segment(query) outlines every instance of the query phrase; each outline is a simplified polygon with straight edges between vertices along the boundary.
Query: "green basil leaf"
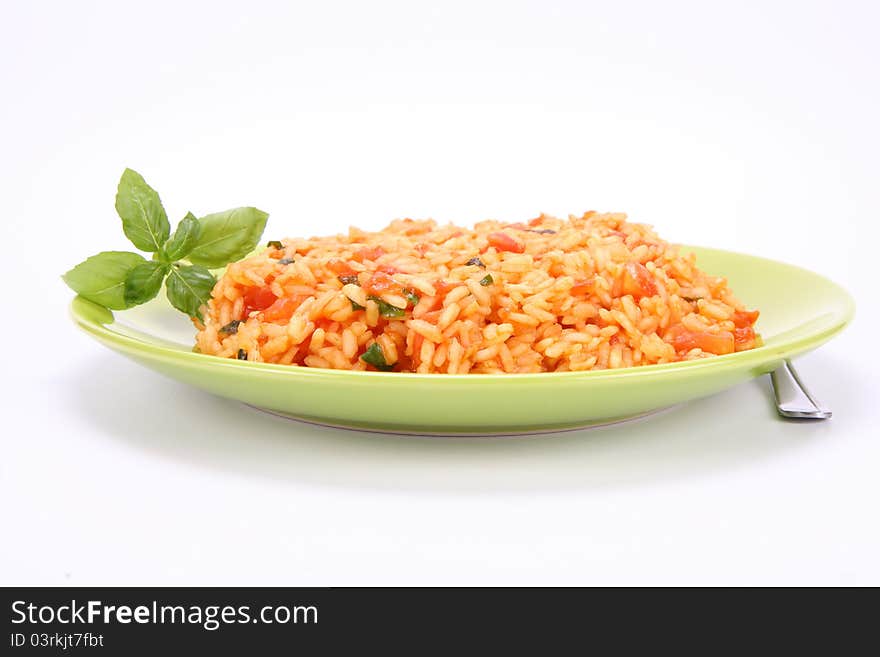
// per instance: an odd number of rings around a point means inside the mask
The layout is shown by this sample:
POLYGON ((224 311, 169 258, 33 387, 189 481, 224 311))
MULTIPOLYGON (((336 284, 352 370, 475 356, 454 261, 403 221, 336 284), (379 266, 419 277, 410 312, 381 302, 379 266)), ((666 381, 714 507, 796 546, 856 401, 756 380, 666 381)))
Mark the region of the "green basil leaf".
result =
POLYGON ((122 220, 124 233, 139 250, 158 253, 170 234, 170 224, 157 192, 146 183, 141 175, 130 169, 125 169, 119 182, 116 199, 116 210, 122 220))
POLYGON ((121 310, 128 307, 125 300, 125 282, 129 272, 146 261, 141 255, 129 252, 109 251, 99 253, 82 262, 66 273, 62 277, 66 284, 81 296, 100 305, 113 310, 121 310))
POLYGON ((393 369, 393 364, 389 365, 386 361, 384 354, 380 346, 374 342, 360 357, 360 359, 378 369, 381 371, 389 371, 393 369))
POLYGON ((175 261, 185 257, 193 250, 198 242, 201 230, 201 225, 197 218, 191 213, 188 213, 179 223, 174 233, 165 243, 163 249, 165 257, 170 261, 175 261))
POLYGON ((488 286, 493 284, 494 280, 491 274, 487 274, 484 278, 482 278, 479 282, 481 286, 488 286))
POLYGON ((166 263, 154 261, 147 261, 130 270, 125 278, 124 293, 124 298, 127 308, 142 304, 154 298, 158 293, 169 267, 166 263))
POLYGON ((217 268, 242 258, 255 248, 265 228, 268 214, 252 207, 243 207, 205 216, 200 219, 201 231, 197 244, 188 256, 188 260, 194 264, 210 268, 217 268))
POLYGON ((385 318, 400 318, 405 316, 405 309, 398 308, 386 302, 379 297, 371 294, 368 298, 376 302, 381 316, 385 318))
POLYGON ((211 297, 211 292, 216 282, 212 273, 202 266, 189 266, 173 265, 166 281, 166 289, 167 297, 172 305, 189 316, 202 319, 201 306, 207 303, 211 297))

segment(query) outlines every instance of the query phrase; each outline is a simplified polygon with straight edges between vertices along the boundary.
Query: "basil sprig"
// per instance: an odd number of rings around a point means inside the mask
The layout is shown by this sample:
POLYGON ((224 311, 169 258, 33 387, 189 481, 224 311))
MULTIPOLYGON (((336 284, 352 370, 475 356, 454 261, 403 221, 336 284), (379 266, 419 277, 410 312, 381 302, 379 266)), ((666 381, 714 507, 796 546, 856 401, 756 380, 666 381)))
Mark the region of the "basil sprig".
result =
POLYGON ((218 268, 243 257, 255 248, 265 228, 268 214, 252 207, 243 207, 207 215, 199 219, 190 212, 181 220, 172 235, 169 221, 158 194, 136 171, 125 169, 118 185, 115 207, 122 221, 123 232, 137 249, 152 254, 151 261, 133 252, 105 251, 88 258, 63 275, 64 282, 82 297, 113 310, 120 310, 139 305, 154 298, 165 283, 167 297, 172 306, 192 317, 202 319, 201 308, 209 301, 216 279, 208 268, 218 268))

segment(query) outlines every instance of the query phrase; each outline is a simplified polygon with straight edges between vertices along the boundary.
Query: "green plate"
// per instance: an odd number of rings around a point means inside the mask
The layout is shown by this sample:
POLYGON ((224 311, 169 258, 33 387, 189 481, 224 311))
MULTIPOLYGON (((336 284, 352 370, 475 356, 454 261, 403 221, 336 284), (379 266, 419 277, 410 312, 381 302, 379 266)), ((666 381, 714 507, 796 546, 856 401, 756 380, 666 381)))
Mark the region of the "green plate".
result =
POLYGON ((815 273, 776 261, 714 249, 687 247, 697 254, 700 267, 713 274, 726 276, 739 299, 762 312, 757 327, 766 344, 758 349, 695 361, 612 370, 531 374, 476 375, 412 374, 339 371, 237 361, 193 353, 194 328, 161 297, 147 305, 115 314, 79 297, 72 302, 71 313, 76 324, 101 343, 151 369, 214 394, 297 419, 350 428, 416 434, 511 434, 561 430, 620 421, 711 394, 775 369, 783 360, 816 348, 843 329, 854 314, 854 302, 844 289, 815 273))

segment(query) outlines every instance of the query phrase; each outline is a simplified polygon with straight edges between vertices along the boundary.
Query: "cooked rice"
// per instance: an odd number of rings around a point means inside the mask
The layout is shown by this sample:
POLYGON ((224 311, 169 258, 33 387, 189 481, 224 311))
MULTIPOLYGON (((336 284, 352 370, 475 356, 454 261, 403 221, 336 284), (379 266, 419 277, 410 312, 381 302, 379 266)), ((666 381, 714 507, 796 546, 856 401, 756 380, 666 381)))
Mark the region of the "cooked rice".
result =
POLYGON ((284 240, 282 249, 272 248, 230 265, 214 289, 196 340, 201 353, 260 362, 350 370, 377 369, 360 357, 375 343, 392 371, 427 373, 513 373, 599 370, 696 359, 754 348, 760 341, 753 328, 758 312, 750 312, 734 297, 724 278, 707 275, 696 267, 695 257, 659 239, 649 226, 626 222, 626 215, 589 213, 563 221, 543 214, 523 225, 483 221, 470 230, 431 221, 397 220, 377 233, 351 228, 348 235, 284 240))

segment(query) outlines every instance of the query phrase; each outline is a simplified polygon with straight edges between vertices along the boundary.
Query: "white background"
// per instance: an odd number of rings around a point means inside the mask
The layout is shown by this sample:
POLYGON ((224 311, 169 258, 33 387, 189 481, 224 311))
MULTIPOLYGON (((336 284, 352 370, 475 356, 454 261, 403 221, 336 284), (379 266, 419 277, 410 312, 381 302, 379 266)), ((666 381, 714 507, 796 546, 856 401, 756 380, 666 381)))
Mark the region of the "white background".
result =
POLYGON ((5 295, 0 476, 0 584, 197 584, 310 585, 369 584, 880 584, 878 508, 880 497, 876 356, 876 343, 878 183, 879 179, 878 5, 870 2, 468 2, 303 2, 7 3, 0 18, 0 175, 5 295), (172 218, 251 203, 272 213, 266 237, 334 232, 353 224, 376 229, 395 216, 428 217, 465 223, 489 217, 518 221, 544 211, 623 210, 673 240, 750 252, 812 268, 848 287, 858 302, 858 319, 843 335, 797 363, 810 386, 836 413, 829 423, 791 424, 776 419, 765 381, 755 381, 646 421, 603 430, 532 438, 446 440, 351 433, 284 422, 177 384, 105 350, 74 329, 65 312, 71 296, 58 275, 94 251, 126 247, 112 204, 116 182, 125 165, 137 169, 158 189, 172 218))

